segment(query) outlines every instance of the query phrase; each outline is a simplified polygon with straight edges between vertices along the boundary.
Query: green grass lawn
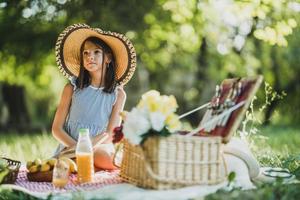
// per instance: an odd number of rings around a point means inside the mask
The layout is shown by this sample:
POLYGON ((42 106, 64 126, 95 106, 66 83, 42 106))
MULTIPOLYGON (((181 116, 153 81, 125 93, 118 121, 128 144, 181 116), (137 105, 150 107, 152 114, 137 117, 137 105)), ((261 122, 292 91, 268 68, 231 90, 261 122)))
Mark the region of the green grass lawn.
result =
MULTIPOLYGON (((269 126, 260 128, 259 129, 258 133, 250 137, 251 148, 262 166, 270 166, 287 167, 292 171, 300 166, 300 127, 288 126, 269 126)), ((52 156, 58 144, 50 133, 21 134, 9 133, 0 133, 0 155, 19 160, 23 162, 37 158, 45 159, 52 156)), ((300 184, 296 184, 292 186, 283 186, 279 184, 275 185, 269 185, 260 187, 254 191, 244 191, 236 190, 229 192, 219 192, 208 196, 207 199, 286 199, 293 199, 296 195, 300 195, 300 184)), ((9 193, 0 192, 0 197, 5 194, 9 196, 9 193)))
POLYGON ((286 167, 293 171, 296 166, 287 164, 294 164, 286 162, 292 158, 300 156, 300 127, 286 126, 269 126, 265 127, 259 129, 258 135, 253 136, 252 145, 252 149, 257 158, 262 166, 286 167))
POLYGON ((36 159, 37 158, 45 159, 52 156, 58 144, 58 142, 54 139, 50 133, 38 133, 26 134, 6 133, 0 133, 0 155, 5 156, 12 159, 18 160, 24 163, 27 161, 36 159))
POLYGON ((267 137, 265 143, 267 143, 272 149, 274 151, 277 153, 284 155, 291 154, 299 154, 300 152, 300 147, 299 149, 300 141, 300 127, 284 126, 268 126, 260 129, 259 135, 265 136, 267 137))

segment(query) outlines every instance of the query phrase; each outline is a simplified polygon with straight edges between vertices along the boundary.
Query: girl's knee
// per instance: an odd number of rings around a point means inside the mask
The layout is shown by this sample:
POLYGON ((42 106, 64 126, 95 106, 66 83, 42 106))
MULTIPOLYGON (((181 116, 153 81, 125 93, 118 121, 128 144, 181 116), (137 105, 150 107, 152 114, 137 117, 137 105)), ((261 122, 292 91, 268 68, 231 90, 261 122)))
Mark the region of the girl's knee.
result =
POLYGON ((118 168, 113 165, 113 157, 109 153, 102 149, 96 149, 94 152, 94 163, 95 167, 103 169, 109 169, 107 170, 116 169, 118 168))

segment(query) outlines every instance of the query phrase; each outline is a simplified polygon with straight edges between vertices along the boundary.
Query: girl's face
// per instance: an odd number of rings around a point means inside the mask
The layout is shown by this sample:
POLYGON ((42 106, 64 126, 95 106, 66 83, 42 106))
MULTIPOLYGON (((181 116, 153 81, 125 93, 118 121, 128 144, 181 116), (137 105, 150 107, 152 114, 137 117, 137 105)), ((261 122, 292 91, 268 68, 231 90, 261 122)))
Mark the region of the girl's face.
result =
POLYGON ((84 45, 83 52, 83 65, 86 70, 90 72, 101 71, 103 64, 103 62, 106 62, 107 59, 106 56, 103 56, 104 52, 103 51, 100 47, 89 41, 86 41, 84 45), (104 57, 104 60, 103 59, 104 57))

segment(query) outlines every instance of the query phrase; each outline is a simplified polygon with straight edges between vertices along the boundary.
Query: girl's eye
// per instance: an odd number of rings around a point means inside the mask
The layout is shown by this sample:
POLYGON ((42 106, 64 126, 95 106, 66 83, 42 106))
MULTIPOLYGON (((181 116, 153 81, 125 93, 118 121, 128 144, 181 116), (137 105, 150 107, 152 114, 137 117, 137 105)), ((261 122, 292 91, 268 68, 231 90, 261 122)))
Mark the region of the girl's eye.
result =
POLYGON ((99 50, 95 50, 95 54, 100 54, 103 53, 99 50))
POLYGON ((87 51, 83 51, 83 55, 88 55, 88 52, 87 51))

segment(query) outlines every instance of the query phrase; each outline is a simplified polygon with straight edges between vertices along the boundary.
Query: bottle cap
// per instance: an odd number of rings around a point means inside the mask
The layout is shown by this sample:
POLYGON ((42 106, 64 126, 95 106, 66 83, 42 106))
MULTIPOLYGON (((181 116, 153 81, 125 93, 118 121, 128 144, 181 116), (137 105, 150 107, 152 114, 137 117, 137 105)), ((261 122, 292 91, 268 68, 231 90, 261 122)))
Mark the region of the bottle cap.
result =
POLYGON ((79 128, 79 134, 82 135, 89 135, 89 129, 85 128, 81 128, 80 130, 79 128))

